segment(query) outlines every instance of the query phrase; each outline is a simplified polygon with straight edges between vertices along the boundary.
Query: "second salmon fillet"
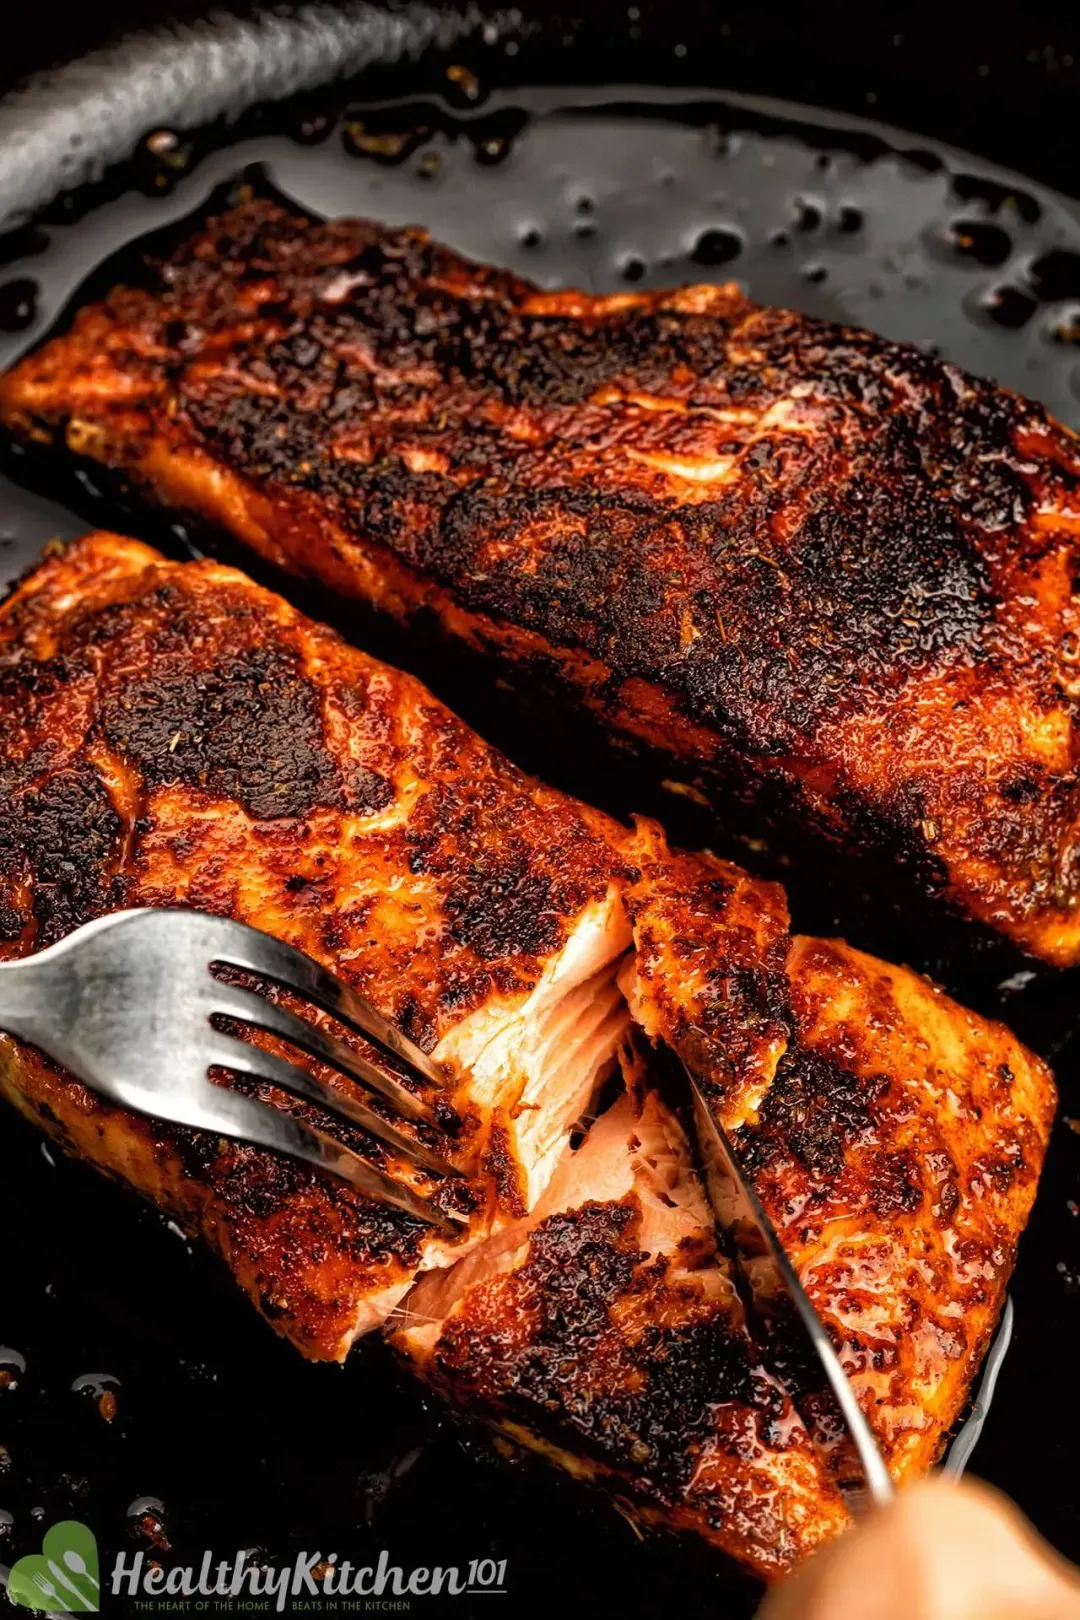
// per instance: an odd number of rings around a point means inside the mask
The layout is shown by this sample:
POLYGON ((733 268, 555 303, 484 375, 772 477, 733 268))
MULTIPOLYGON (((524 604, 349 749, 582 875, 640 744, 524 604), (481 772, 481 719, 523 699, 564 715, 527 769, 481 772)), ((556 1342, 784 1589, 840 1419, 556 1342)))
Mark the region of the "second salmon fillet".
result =
POLYGON ((1080 784, 1078 780, 1080 440, 1036 405, 897 343, 747 301, 733 285, 603 296, 541 290, 504 272, 467 262, 422 234, 355 220, 324 221, 255 197, 193 231, 0 380, 0 418, 16 435, 104 463, 166 505, 209 517, 275 563, 404 617, 423 609, 532 688, 541 677, 614 733, 666 755, 664 774, 721 806, 737 794, 904 868, 917 884, 1055 964, 1080 961, 1080 784))

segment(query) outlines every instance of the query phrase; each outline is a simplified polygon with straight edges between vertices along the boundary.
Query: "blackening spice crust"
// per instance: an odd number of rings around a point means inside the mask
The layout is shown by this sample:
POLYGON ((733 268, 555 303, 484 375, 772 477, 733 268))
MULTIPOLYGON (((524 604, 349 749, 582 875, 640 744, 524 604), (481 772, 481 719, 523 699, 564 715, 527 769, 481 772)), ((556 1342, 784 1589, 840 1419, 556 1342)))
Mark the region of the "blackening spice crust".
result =
POLYGON ((1037 406, 900 344, 746 301, 734 287, 626 294, 544 293, 509 274, 469 264, 422 234, 355 221, 319 222, 257 197, 193 233, 168 260, 148 262, 140 287, 119 288, 0 383, 0 416, 13 430, 122 467, 150 494, 223 523, 272 560, 401 614, 433 608, 453 634, 533 670, 541 659, 615 731, 672 752, 708 790, 759 795, 849 845, 902 857, 917 883, 1056 963, 1080 959, 1080 872, 1074 654, 1080 631, 1073 584, 1080 570, 1080 446, 1037 406))

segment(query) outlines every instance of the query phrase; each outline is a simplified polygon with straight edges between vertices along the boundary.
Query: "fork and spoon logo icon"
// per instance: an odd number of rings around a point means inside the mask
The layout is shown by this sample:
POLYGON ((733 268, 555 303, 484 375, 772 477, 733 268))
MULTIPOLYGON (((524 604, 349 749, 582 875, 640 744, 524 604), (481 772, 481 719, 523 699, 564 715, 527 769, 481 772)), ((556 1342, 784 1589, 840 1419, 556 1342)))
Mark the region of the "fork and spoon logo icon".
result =
POLYGON ((97 1613, 100 1607, 99 1564, 96 1540, 92 1532, 78 1521, 61 1521, 50 1528, 43 1539, 42 1552, 21 1558, 11 1569, 8 1581, 8 1597, 14 1604, 47 1613, 97 1613))

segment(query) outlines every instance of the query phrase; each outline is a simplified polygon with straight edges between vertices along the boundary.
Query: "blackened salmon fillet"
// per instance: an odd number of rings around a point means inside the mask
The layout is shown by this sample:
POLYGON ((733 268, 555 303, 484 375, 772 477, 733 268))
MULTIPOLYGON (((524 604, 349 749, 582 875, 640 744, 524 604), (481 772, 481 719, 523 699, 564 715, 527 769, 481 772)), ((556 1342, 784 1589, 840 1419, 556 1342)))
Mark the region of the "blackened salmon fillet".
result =
MULTIPOLYGON (((472 1218, 460 1248, 533 1204, 581 1113, 612 1066, 629 1017, 613 976, 631 935, 620 894, 621 866, 604 818, 526 778, 412 680, 352 649, 237 573, 211 564, 180 567, 134 541, 97 533, 43 564, 0 609, 0 960, 49 945, 88 918, 128 905, 187 906, 245 920, 307 951, 360 991, 463 1081, 450 1097, 468 1183, 429 1182, 360 1129, 308 1114, 384 1168, 440 1199, 464 1197, 472 1218)), ((267 1153, 138 1118, 77 1087, 44 1058, 0 1036, 0 1086, 77 1151, 136 1185, 220 1250, 263 1314, 312 1358, 341 1360, 357 1335, 379 1325, 425 1266, 445 1263, 449 1240, 420 1221, 267 1153)), ((282 1107, 308 1107, 264 1089, 282 1107)))
POLYGON ((1080 960, 1076 705, 1080 664, 1080 441, 1036 405, 904 346, 784 311, 753 306, 732 286, 598 296, 542 291, 506 273, 469 264, 422 234, 351 220, 322 223, 276 201, 252 198, 197 230, 167 259, 148 262, 139 286, 120 286, 0 381, 0 418, 21 438, 51 441, 120 470, 162 502, 206 516, 276 563, 402 616, 433 609, 451 634, 530 674, 541 671, 618 735, 666 752, 675 778, 714 801, 736 792, 850 845, 907 863, 919 885, 1053 963, 1080 960))
MULTIPOLYGON (((232 569, 207 561, 178 565, 134 540, 98 533, 48 557, 0 607, 0 959, 20 958, 112 908, 179 904, 237 917, 301 946, 361 992, 447 1067, 462 1184, 423 1178, 361 1131, 309 1115, 436 1199, 456 1200, 469 1222, 457 1242, 316 1172, 258 1149, 136 1117, 91 1093, 34 1049, 0 1035, 0 1092, 69 1151, 138 1189, 216 1250, 272 1325, 312 1358, 342 1360, 357 1334, 383 1325, 413 1366, 463 1408, 640 1506, 646 1520, 692 1530, 757 1574, 775 1575, 846 1522, 836 1485, 733 1290, 662 1059, 674 1052, 697 1072, 737 1142, 835 1340, 898 1479, 935 1458, 964 1401, 997 1316, 1038 1180, 1055 1100, 1050 1074, 1004 1028, 965 1011, 920 977, 827 941, 792 937, 783 891, 713 857, 673 852, 652 822, 629 828, 525 776, 410 678, 367 656, 232 569)), ((262 1087, 264 1100, 309 1112, 309 1106, 262 1087)))

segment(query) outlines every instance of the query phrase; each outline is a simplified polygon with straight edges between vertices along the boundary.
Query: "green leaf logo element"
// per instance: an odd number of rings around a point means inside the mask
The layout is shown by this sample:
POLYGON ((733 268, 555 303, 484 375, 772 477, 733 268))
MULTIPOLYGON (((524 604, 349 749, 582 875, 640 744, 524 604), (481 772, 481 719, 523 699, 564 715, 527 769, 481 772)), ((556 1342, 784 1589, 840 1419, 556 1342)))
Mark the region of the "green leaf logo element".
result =
POLYGON ((51 1528, 44 1537, 41 1554, 33 1554, 20 1559, 11 1570, 8 1586, 8 1595, 12 1603, 47 1613, 97 1613, 100 1607, 99 1567, 97 1545, 93 1533, 84 1525, 76 1521, 62 1521, 51 1528))

